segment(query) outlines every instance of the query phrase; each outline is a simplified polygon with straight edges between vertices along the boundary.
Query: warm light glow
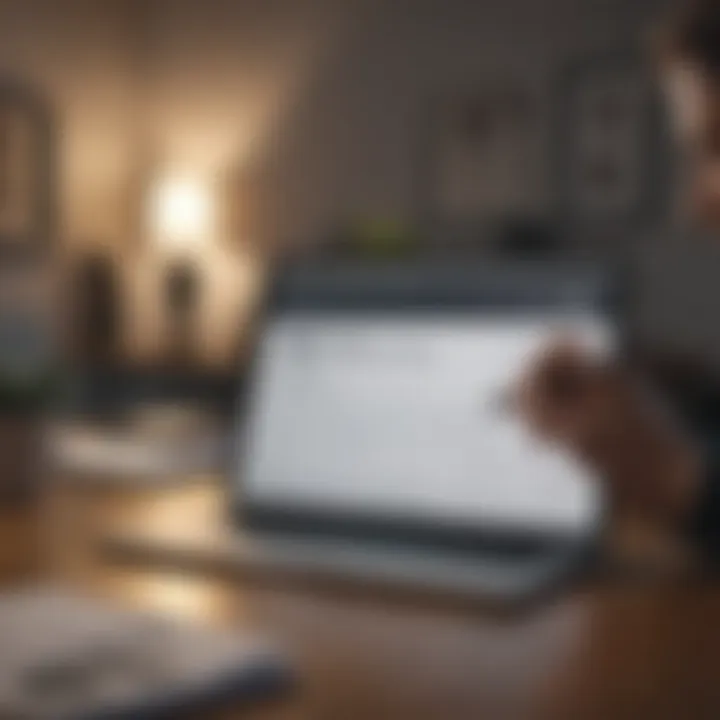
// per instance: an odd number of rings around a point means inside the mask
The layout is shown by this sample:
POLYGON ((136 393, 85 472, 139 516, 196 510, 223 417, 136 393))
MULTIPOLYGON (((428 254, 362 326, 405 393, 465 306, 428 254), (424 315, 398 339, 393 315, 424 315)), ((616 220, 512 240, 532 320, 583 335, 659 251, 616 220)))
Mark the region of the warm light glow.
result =
POLYGON ((164 248, 173 250, 182 249, 193 249, 208 243, 212 230, 213 205, 210 190, 207 186, 200 182, 189 179, 174 178, 159 183, 152 194, 150 210, 153 235, 157 243, 164 248))

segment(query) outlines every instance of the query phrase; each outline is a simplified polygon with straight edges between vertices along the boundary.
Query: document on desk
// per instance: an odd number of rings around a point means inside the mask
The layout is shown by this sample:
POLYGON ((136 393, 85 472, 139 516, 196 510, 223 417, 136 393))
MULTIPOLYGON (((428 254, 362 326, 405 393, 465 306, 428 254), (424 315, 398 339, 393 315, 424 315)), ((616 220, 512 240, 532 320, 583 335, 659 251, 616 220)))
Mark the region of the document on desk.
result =
POLYGON ((143 614, 51 586, 38 586, 0 593, 0 708, 4 718, 96 720, 129 720, 190 716, 204 717, 220 701, 246 708, 285 692, 292 683, 292 674, 285 657, 264 638, 237 632, 214 631, 152 614, 143 614))
POLYGON ((567 333, 594 348, 609 348, 613 333, 605 319, 585 313, 548 314, 503 314, 493 317, 427 315, 325 316, 299 314, 275 320, 267 330, 258 360, 259 369, 249 422, 243 483, 255 499, 265 504, 471 526, 481 522, 503 526, 572 531, 585 526, 599 512, 595 484, 570 456, 537 440, 499 399, 518 379, 535 353, 558 333, 567 333))

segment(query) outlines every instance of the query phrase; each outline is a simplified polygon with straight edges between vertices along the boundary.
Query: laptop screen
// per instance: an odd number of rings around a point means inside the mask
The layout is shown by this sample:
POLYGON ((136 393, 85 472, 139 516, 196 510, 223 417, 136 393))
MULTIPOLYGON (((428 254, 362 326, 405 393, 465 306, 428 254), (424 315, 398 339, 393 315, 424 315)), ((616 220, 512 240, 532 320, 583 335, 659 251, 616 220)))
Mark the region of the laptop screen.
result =
POLYGON ((270 315, 258 352, 256 374, 244 442, 244 458, 237 481, 245 500, 257 507, 323 516, 345 516, 470 529, 482 527, 521 532, 575 533, 597 520, 599 505, 595 483, 571 457, 535 439, 509 407, 506 395, 529 361, 554 335, 568 333, 584 344, 605 351, 614 343, 613 326, 599 306, 555 303, 468 312, 434 306, 335 309, 316 303, 300 303, 295 307, 285 307, 270 315))

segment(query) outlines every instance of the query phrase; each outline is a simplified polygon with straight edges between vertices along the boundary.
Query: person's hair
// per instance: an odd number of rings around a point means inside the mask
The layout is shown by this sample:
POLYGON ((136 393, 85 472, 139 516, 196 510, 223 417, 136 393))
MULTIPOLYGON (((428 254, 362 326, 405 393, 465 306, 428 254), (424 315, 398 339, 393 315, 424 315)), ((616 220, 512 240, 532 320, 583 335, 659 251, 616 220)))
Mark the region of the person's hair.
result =
POLYGON ((676 59, 687 60, 696 64, 705 72, 714 79, 720 80, 720 0, 685 0, 684 5, 655 30, 654 44, 661 60, 676 59))

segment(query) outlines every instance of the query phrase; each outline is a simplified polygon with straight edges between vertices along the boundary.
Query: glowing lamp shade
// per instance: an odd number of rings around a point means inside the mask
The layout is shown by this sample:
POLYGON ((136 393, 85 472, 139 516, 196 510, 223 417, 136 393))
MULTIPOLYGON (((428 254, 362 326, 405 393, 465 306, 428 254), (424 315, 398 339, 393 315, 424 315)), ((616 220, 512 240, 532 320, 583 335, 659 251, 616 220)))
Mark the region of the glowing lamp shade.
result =
POLYGON ((171 179, 160 182, 155 188, 151 196, 150 209, 151 228, 156 242, 163 248, 169 250, 191 250, 199 248, 209 241, 212 228, 213 204, 209 188, 202 183, 188 179, 171 179))

